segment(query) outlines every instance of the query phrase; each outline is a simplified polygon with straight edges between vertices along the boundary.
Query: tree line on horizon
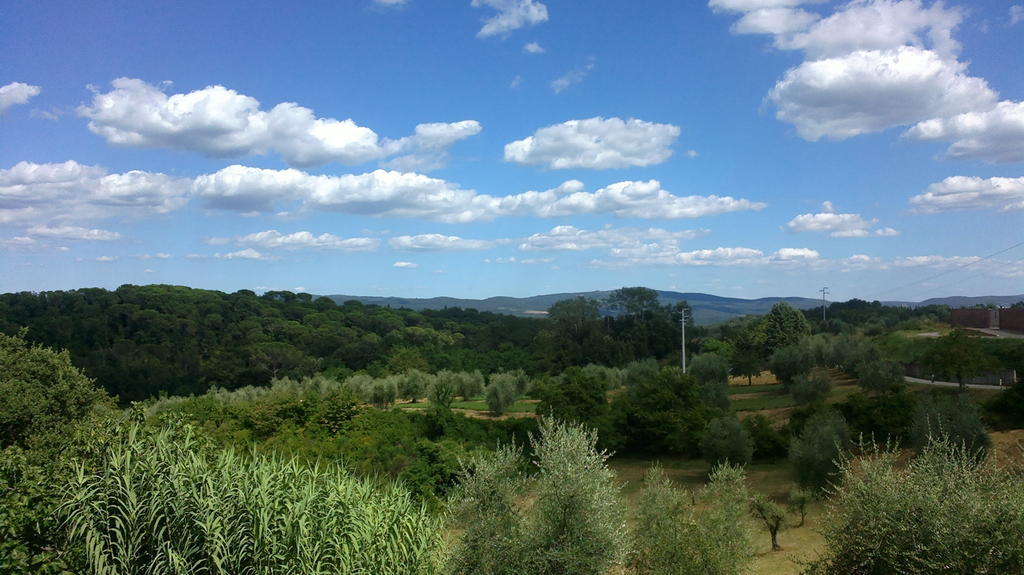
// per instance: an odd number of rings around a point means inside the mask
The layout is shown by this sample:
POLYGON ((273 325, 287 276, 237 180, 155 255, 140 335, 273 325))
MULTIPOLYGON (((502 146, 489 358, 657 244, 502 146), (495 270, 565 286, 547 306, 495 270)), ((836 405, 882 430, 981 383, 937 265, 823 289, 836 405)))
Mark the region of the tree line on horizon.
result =
MULTIPOLYGON (((260 295, 248 290, 227 293, 171 285, 123 286, 115 290, 92 288, 62 291, 8 293, 0 295, 0 332, 12 335, 27 327, 27 340, 70 352, 73 362, 122 401, 136 401, 161 394, 178 395, 200 394, 213 387, 227 388, 266 385, 275 377, 303 377, 319 373, 341 378, 360 371, 376 377, 415 369, 432 373, 442 370, 488 373, 521 370, 532 376, 559 373, 568 367, 595 364, 617 367, 649 357, 663 363, 679 364, 681 312, 693 316, 686 301, 662 306, 654 290, 638 287, 617 289, 607 299, 577 298, 559 301, 550 308, 547 318, 526 318, 459 308, 418 311, 386 308, 350 301, 340 304, 304 293, 272 291, 260 295)), ((687 319, 687 354, 693 355, 721 341, 738 373, 753 373, 763 367, 775 344, 758 317, 738 318, 716 326, 695 326, 687 319)), ((799 312, 817 330, 838 333, 861 327, 879 331, 903 323, 944 318, 944 308, 893 308, 856 300, 831 305, 829 320, 820 326, 811 313, 799 312)))

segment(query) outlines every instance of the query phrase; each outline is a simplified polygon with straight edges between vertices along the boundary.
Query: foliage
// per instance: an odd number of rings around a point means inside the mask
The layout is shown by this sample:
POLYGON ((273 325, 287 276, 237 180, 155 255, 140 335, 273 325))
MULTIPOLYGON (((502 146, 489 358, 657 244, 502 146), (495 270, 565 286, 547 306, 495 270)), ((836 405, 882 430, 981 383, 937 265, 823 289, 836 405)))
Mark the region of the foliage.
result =
POLYGON ((815 494, 809 490, 798 488, 790 489, 788 496, 788 507, 790 511, 799 515, 800 519, 798 527, 804 526, 807 512, 807 506, 815 499, 815 494))
POLYGON ((515 379, 499 377, 493 379, 484 390, 485 399, 489 409, 494 415, 501 415, 505 410, 515 402, 517 393, 516 392, 515 379))
POLYGON ((968 337, 963 330, 955 329, 948 334, 935 339, 923 358, 926 365, 930 366, 937 374, 953 379, 961 384, 961 390, 966 380, 981 371, 990 367, 995 363, 993 358, 986 352, 983 345, 974 337, 968 337))
POLYGON ((776 551, 782 549, 777 540, 778 533, 785 525, 785 514, 783 510, 779 505, 762 493, 757 492, 750 498, 750 512, 759 522, 763 524, 770 534, 772 551, 776 551))
POLYGON ((856 366, 856 376, 859 384, 865 391, 879 393, 892 392, 904 385, 904 370, 898 363, 880 360, 864 361, 856 366))
POLYGON ((911 439, 915 447, 920 451, 929 443, 941 437, 954 444, 964 446, 967 451, 982 459, 991 442, 983 426, 978 407, 966 394, 939 393, 926 396, 918 400, 914 413, 911 431, 911 439))
POLYGON ((839 471, 839 463, 849 446, 850 440, 849 431, 843 418, 838 412, 830 409, 817 412, 806 421, 801 432, 792 439, 790 447, 790 459, 794 465, 798 481, 802 487, 819 491, 827 487, 839 471))
POLYGON ((743 573, 752 556, 749 528, 745 520, 747 495, 742 469, 725 465, 714 467, 711 473, 710 482, 695 495, 671 483, 659 466, 650 467, 645 477, 644 486, 638 501, 638 514, 634 538, 635 548, 632 571, 638 575, 657 575, 705 573, 726 575, 743 573))
POLYGON ((674 366, 651 370, 638 366, 627 375, 627 389, 614 397, 612 404, 612 416, 623 451, 639 452, 672 453, 694 456, 699 455, 700 438, 711 414, 700 400, 699 389, 694 378, 674 366))
POLYGON ((606 467, 607 454, 596 449, 597 434, 578 424, 565 424, 546 418, 541 422, 539 434, 531 439, 537 473, 534 483, 535 501, 529 509, 521 509, 514 500, 524 484, 517 471, 519 450, 506 448, 475 462, 474 468, 464 470, 462 484, 456 493, 454 516, 464 530, 452 553, 453 572, 500 574, 511 573, 546 575, 573 573, 597 575, 622 562, 628 548, 620 492, 612 481, 614 474, 606 467))
POLYGON ((58 434, 71 423, 80 419, 95 407, 108 403, 102 390, 72 364, 69 354, 65 351, 57 352, 39 345, 26 343, 23 332, 17 336, 8 336, 0 333, 0 448, 12 445, 25 446, 33 436, 38 440, 47 435, 58 434))
POLYGON ((362 370, 377 376, 417 369, 427 372, 445 370, 489 372, 521 368, 533 374, 541 371, 543 355, 536 346, 545 320, 457 309, 418 311, 369 306, 352 301, 337 306, 331 299, 274 290, 261 296, 245 289, 231 294, 167 285, 134 286, 126 284, 113 291, 93 289, 0 295, 0 333, 12 335, 27 325, 30 341, 58 349, 68 349, 73 363, 125 403, 165 393, 175 395, 201 394, 215 386, 229 389, 267 384, 276 377, 303 377, 322 371, 345 374, 362 370))
POLYGON ((453 547, 448 567, 452 575, 500 575, 522 573, 521 567, 531 552, 525 546, 524 520, 518 509, 516 500, 523 492, 526 480, 521 471, 521 449, 513 445, 500 447, 493 453, 477 456, 461 469, 459 485, 452 498, 451 515, 454 526, 465 526, 464 531, 453 547))
POLYGON ((428 399, 435 407, 443 409, 450 409, 451 404, 457 392, 456 383, 449 377, 435 377, 428 389, 428 399))
POLYGON ((713 465, 724 463, 741 466, 746 465, 751 459, 754 449, 753 441, 745 428, 734 415, 730 415, 712 419, 705 428, 701 445, 701 450, 704 460, 713 465))
POLYGON ((432 573, 441 533, 439 520, 395 486, 377 486, 356 479, 336 465, 322 463, 311 465, 294 460, 254 453, 243 456, 229 449, 206 453, 199 438, 189 429, 150 432, 135 424, 108 444, 97 468, 79 463, 69 479, 60 513, 66 520, 71 543, 86 547, 88 571, 95 573, 267 572, 276 573, 372 572, 377 573, 432 573))
POLYGON ((540 387, 535 394, 540 400, 536 410, 538 414, 561 421, 579 423, 598 429, 602 436, 611 435, 611 411, 606 395, 604 377, 577 367, 572 367, 563 372, 561 376, 540 387))
POLYGON ((788 438, 781 431, 773 427, 768 419, 760 413, 755 413, 743 419, 742 424, 750 438, 753 446, 753 459, 772 463, 787 456, 788 450, 788 438))
POLYGON ((901 443, 909 438, 916 405, 915 397, 905 390, 874 396, 857 393, 848 396, 844 402, 835 405, 842 415, 853 432, 883 442, 901 443))
POLYGON ((899 464, 897 451, 875 451, 865 458, 844 461, 841 480, 836 487, 824 521, 823 532, 827 545, 826 555, 813 566, 811 573, 839 574, 903 573, 907 574, 1024 573, 1024 487, 1024 477, 1007 469, 991 465, 978 465, 975 454, 961 445, 942 440, 927 445, 921 454, 905 466, 899 464))
POLYGON ((814 359, 808 347, 798 344, 795 344, 780 348, 769 357, 769 368, 783 386, 788 390, 795 380, 797 376, 809 373, 814 366, 814 359))
POLYGON ((809 373, 797 375, 790 386, 789 391, 796 403, 803 405, 822 402, 828 396, 832 389, 832 382, 831 377, 827 370, 822 368, 813 368, 809 373))
POLYGON ((766 355, 770 356, 780 349, 797 344, 806 336, 810 334, 810 327, 803 313, 784 302, 777 302, 764 318, 760 326, 764 346, 766 351, 766 355))
POLYGON ((697 381, 702 390, 702 399, 707 406, 724 410, 728 410, 730 406, 728 392, 729 365, 725 358, 714 353, 704 353, 693 358, 689 371, 697 381))
POLYGON ((1024 428, 1024 380, 1023 378, 988 402, 985 407, 986 413, 994 422, 994 426, 1001 429, 1018 428, 1024 428))

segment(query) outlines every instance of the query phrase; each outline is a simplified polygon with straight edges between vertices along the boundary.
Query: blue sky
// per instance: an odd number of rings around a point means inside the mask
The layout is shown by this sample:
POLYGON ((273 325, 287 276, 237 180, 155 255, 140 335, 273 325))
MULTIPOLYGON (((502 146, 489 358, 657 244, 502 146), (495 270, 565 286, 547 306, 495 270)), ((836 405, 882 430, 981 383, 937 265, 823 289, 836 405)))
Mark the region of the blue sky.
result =
POLYGON ((741 297, 812 296, 828 285, 832 299, 918 300, 933 296, 1024 293, 1024 36, 1024 2, 727 0, 668 2, 493 0, 350 0, 318 3, 102 2, 3 3, 0 14, 0 292, 168 282, 224 291, 277 289, 370 295, 483 297, 608 289, 631 285, 741 297))

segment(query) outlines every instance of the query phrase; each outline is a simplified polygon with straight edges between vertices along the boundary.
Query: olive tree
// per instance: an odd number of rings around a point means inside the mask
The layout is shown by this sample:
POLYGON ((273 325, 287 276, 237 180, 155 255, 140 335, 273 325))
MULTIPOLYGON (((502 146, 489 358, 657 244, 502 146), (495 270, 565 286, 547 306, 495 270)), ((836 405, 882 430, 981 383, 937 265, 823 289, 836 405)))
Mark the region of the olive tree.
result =
POLYGON ((600 575, 623 563, 628 549, 623 502, 612 471, 606 465, 607 453, 596 450, 597 433, 578 424, 560 423, 547 417, 541 421, 539 434, 530 438, 537 472, 533 484, 534 503, 526 509, 515 502, 524 485, 518 473, 518 451, 507 448, 478 460, 474 469, 464 470, 454 506, 455 526, 464 529, 452 552, 452 572, 458 574, 512 574, 547 575, 566 574, 600 575))
POLYGON ((799 484, 803 487, 815 490, 822 490, 832 481, 839 471, 839 461, 849 447, 850 435, 845 421, 839 413, 833 410, 824 410, 813 415, 807 420, 801 433, 792 439, 790 447, 790 459, 794 465, 799 484))
POLYGON ((944 439, 938 439, 925 446, 920 456, 903 465, 897 450, 869 450, 869 456, 843 462, 841 479, 832 492, 822 528, 827 546, 823 557, 814 564, 810 572, 824 575, 856 573, 899 573, 912 575, 978 573, 1024 573, 1024 476, 1004 465, 979 465, 973 453, 963 445, 944 439))
POLYGON ((725 358, 715 353, 704 353, 694 357, 689 370, 690 374, 694 376, 701 388, 703 402, 710 407, 728 410, 730 406, 728 390, 729 364, 725 358))
POLYGON ((750 462, 754 449, 753 442, 749 433, 734 415, 730 415, 712 419, 705 428, 701 444, 701 451, 704 459, 713 465, 726 462, 736 465, 744 465, 750 462))
POLYGON ((702 573, 729 575, 743 573, 752 558, 749 523, 746 519, 746 490, 744 473, 741 468, 726 464, 714 467, 707 485, 695 493, 674 485, 659 466, 652 466, 647 472, 639 499, 636 526, 634 534, 635 549, 632 565, 636 575, 658 575, 702 573))

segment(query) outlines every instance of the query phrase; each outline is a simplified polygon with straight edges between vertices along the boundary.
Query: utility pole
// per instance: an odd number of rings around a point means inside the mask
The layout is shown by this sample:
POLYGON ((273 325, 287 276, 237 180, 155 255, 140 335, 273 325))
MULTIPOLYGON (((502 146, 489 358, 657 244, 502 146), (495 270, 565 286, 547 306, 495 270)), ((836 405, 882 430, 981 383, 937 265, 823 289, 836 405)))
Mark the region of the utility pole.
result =
POLYGON ((822 321, 825 322, 826 318, 826 297, 829 293, 829 287, 824 287, 817 291, 819 291, 822 295, 822 321))
POLYGON ((680 308, 681 334, 681 366, 684 373, 686 372, 686 356, 685 344, 686 340, 685 335, 686 308, 680 308))

